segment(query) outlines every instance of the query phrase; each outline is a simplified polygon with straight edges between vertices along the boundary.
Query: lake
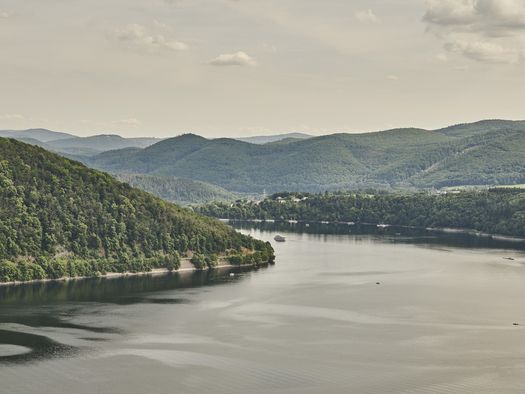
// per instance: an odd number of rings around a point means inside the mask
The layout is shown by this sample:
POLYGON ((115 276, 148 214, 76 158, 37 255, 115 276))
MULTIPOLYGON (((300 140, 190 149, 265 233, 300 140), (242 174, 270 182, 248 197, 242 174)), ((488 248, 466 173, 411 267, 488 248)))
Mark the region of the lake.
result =
POLYGON ((271 240, 277 253, 276 265, 254 271, 221 271, 48 283, 0 288, 0 393, 163 393, 167 392, 188 393, 386 393, 523 393, 525 389, 525 254, 522 243, 505 243, 458 234, 441 234, 405 229, 381 229, 339 225, 316 226, 267 224, 239 224, 239 230, 264 240, 271 240), (286 243, 273 243, 276 233, 287 237, 286 243))

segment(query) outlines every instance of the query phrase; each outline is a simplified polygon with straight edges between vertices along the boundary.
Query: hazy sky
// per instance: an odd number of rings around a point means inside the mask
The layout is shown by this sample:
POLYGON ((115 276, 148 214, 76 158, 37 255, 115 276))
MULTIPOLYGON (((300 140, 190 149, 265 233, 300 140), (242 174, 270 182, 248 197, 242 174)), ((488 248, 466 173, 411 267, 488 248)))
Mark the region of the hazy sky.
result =
POLYGON ((170 136, 190 131, 207 136, 235 136, 300 131, 314 134, 365 131, 404 126, 434 128, 454 123, 490 118, 525 119, 525 0, 220 0, 0 0, 0 129, 43 127, 86 135, 110 131, 127 136, 170 136))

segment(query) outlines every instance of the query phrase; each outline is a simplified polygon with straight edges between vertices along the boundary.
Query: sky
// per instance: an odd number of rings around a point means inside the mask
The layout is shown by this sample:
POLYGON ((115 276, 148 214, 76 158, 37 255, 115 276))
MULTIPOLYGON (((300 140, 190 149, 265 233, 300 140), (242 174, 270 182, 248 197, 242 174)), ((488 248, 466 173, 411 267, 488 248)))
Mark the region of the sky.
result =
POLYGON ((339 132, 362 132, 409 126, 433 129, 453 124, 491 118, 525 119, 525 0, 122 0, 0 0, 0 129, 20 129, 40 127, 82 135, 116 133, 125 136, 150 136, 167 137, 191 132, 208 137, 264 135, 287 132, 304 132, 317 135, 339 132))

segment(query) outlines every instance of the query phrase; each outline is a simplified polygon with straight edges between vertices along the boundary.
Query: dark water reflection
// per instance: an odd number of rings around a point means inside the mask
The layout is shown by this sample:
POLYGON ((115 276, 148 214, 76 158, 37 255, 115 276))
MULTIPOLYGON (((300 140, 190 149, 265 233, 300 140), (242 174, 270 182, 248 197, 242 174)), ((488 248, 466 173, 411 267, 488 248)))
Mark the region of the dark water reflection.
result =
MULTIPOLYGON (((86 305, 93 304, 108 304, 123 305, 148 304, 169 305, 191 303, 190 299, 182 297, 159 297, 154 294, 179 289, 186 289, 227 284, 240 280, 240 274, 249 270, 240 268, 155 275, 142 275, 112 278, 99 278, 64 281, 55 281, 0 287, 0 325, 19 326, 26 328, 66 329, 105 334, 124 334, 126 329, 107 326, 95 326, 73 323, 74 318, 89 311, 86 305)), ((45 336, 15 330, 0 330, 0 345, 11 345, 15 347, 22 347, 19 354, 2 354, 0 348, 0 363, 19 363, 37 361, 51 357, 69 357, 81 350, 77 347, 58 343, 45 336)), ((107 341, 109 338, 93 337, 81 338, 85 341, 100 342, 107 341)))
POLYGON ((106 393, 204 393, 290 393, 347 392, 466 393, 525 392, 525 285, 525 248, 523 243, 405 228, 324 224, 232 223, 240 231, 271 242, 277 233, 287 237, 286 243, 275 243, 277 265, 256 271, 224 270, 43 283, 0 288, 0 392, 11 393, 106 393))
POLYGON ((478 235, 471 233, 452 230, 448 232, 421 228, 398 226, 390 226, 382 228, 372 225, 337 223, 301 222, 297 223, 275 222, 229 221, 231 225, 237 229, 246 230, 255 229, 268 232, 291 232, 297 234, 307 234, 322 239, 329 235, 355 235, 358 240, 360 236, 368 241, 372 238, 381 243, 406 244, 412 244, 428 246, 439 246, 473 248, 502 249, 525 250, 525 240, 513 239, 510 236, 507 240, 488 236, 478 235))
MULTIPOLYGON (((91 302, 110 303, 126 305, 142 302, 162 303, 162 300, 148 298, 152 293, 181 288, 190 288, 215 285, 236 280, 240 277, 230 277, 229 272, 241 272, 237 270, 222 270, 174 273, 163 275, 142 275, 112 278, 100 278, 64 281, 55 281, 13 286, 0 287, 0 306, 11 304, 47 304, 69 302, 91 302)), ((173 300, 174 304, 183 300, 173 300)), ((166 304, 171 301, 165 300, 166 304)))

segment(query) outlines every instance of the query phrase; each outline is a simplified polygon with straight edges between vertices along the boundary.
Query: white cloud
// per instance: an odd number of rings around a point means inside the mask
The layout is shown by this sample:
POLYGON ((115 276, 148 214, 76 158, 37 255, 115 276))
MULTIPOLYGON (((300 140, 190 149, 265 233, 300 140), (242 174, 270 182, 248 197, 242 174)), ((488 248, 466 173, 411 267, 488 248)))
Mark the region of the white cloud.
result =
POLYGON ((0 120, 5 120, 9 121, 16 120, 24 120, 25 118, 23 115, 19 114, 7 113, 9 114, 0 114, 0 120))
POLYGON ((520 61, 525 50, 525 0, 428 0, 426 12, 423 19, 428 25, 430 31, 435 33, 445 41, 444 45, 447 50, 477 61, 497 63, 516 63, 520 61))
POLYGON ((10 17, 10 14, 4 11, 0 11, 0 19, 6 19, 10 17))
POLYGON ((474 60, 487 62, 500 63, 508 63, 513 64, 519 62, 520 58, 520 52, 514 48, 506 48, 496 43, 481 41, 470 42, 458 40, 457 41, 446 43, 445 48, 452 52, 459 53, 474 60))
POLYGON ((354 15, 357 20, 363 23, 378 23, 381 21, 373 11, 372 9, 365 9, 367 10, 362 10, 355 13, 354 15))
POLYGON ((115 125, 127 126, 132 127, 137 127, 141 125, 141 123, 138 119, 134 118, 126 118, 128 119, 123 119, 112 122, 115 125))
POLYGON ((250 56, 244 52, 240 51, 239 52, 228 54, 222 54, 215 58, 209 61, 209 64, 215 66, 256 66, 257 62, 250 56))
POLYGON ((116 37, 121 41, 131 43, 138 46, 155 49, 165 49, 179 51, 188 49, 188 45, 186 43, 172 39, 167 38, 162 34, 150 34, 144 26, 137 24, 129 24, 124 28, 116 31, 116 37))
POLYGON ((424 20, 430 23, 441 25, 451 25, 471 23, 474 19, 474 5, 472 0, 430 0, 427 3, 427 10, 424 16, 424 20))
POLYGON ((388 74, 387 79, 393 81, 398 81, 400 79, 399 76, 395 75, 389 75, 388 74))
POLYGON ((439 26, 453 26, 466 28, 466 30, 477 31, 488 34, 511 30, 520 30, 525 28, 525 0, 429 0, 427 3, 427 9, 424 19, 427 22, 439 26))

